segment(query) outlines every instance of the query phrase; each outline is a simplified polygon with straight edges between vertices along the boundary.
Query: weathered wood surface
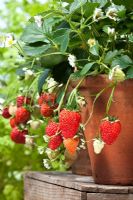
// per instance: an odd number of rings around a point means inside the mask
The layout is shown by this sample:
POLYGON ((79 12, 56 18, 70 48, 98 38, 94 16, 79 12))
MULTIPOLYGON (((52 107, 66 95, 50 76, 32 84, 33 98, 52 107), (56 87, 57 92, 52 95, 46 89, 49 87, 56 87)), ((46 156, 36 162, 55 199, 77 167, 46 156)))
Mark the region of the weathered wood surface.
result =
POLYGON ((116 186, 100 185, 94 184, 93 179, 92 177, 74 175, 70 173, 48 172, 44 173, 34 172, 29 172, 25 174, 24 186, 25 190, 25 200, 78 200, 133 200, 133 186, 116 186))

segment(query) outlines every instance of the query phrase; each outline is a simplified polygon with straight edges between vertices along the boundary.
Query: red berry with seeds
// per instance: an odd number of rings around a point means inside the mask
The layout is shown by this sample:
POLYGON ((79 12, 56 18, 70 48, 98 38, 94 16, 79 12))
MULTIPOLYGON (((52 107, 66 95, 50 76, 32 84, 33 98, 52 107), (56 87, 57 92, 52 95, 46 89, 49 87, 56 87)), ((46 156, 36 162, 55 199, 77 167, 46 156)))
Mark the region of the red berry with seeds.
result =
POLYGON ((2 112, 2 116, 7 119, 9 119, 11 116, 9 112, 9 108, 7 107, 5 107, 2 112))
POLYGON ((16 127, 17 128, 14 128, 11 132, 10 136, 12 141, 14 141, 16 143, 21 144, 25 144, 25 135, 29 134, 28 133, 28 131, 26 130, 20 130, 16 127))
POLYGON ((61 145, 63 141, 61 135, 57 135, 53 136, 50 140, 48 144, 48 146, 51 150, 55 150, 61 145))
POLYGON ((80 113, 77 112, 64 109, 64 110, 61 111, 59 117, 59 121, 60 127, 59 125, 61 132, 62 130, 62 134, 64 138, 73 138, 76 134, 78 131, 81 119, 81 117, 80 113))
POLYGON ((30 118, 30 113, 27 109, 23 107, 19 107, 16 112, 16 122, 19 123, 26 123, 30 118))
POLYGON ((59 130, 59 123, 57 123, 52 121, 50 122, 49 123, 46 128, 45 133, 46 131, 46 135, 51 136, 55 135, 59 130))
POLYGON ((101 122, 100 129, 101 137, 104 142, 109 145, 110 145, 115 142, 117 138, 120 133, 121 129, 121 125, 120 121, 113 117, 109 117, 105 119, 101 122))
POLYGON ((42 93, 38 100, 38 103, 40 106, 44 103, 48 103, 50 105, 54 105, 56 100, 56 95, 53 93, 49 94, 51 93, 42 93))
POLYGON ((53 112, 53 110, 49 105, 45 103, 46 104, 42 104, 41 107, 41 115, 45 117, 49 117, 52 116, 53 112))
POLYGON ((18 107, 20 107, 24 105, 33 105, 33 102, 30 97, 20 96, 18 96, 16 100, 17 106, 18 107))
POLYGON ((14 117, 10 119, 10 124, 11 128, 13 128, 17 126, 16 118, 14 117))

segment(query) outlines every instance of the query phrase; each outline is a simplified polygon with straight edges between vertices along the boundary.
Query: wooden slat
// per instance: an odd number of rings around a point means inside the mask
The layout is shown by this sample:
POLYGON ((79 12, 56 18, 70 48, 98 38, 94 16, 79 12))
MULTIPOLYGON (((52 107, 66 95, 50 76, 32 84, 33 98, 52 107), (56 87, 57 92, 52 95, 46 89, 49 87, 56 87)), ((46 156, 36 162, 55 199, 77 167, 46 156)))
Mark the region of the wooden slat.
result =
POLYGON ((107 194, 101 193, 103 194, 97 193, 88 193, 87 196, 87 200, 133 200, 133 194, 107 194))
POLYGON ((92 177, 88 176, 82 176, 74 175, 70 173, 51 172, 44 173, 34 172, 30 172, 26 174, 26 176, 33 179, 38 180, 49 183, 65 187, 70 188, 81 191, 88 192, 107 193, 117 194, 122 194, 133 193, 133 186, 118 186, 102 185, 94 184, 92 177))
POLYGON ((25 177, 25 183, 24 187, 25 193, 25 200, 86 200, 87 196, 85 192, 75 191, 77 190, 70 189, 63 187, 47 183, 31 179, 27 177, 26 179, 25 177))

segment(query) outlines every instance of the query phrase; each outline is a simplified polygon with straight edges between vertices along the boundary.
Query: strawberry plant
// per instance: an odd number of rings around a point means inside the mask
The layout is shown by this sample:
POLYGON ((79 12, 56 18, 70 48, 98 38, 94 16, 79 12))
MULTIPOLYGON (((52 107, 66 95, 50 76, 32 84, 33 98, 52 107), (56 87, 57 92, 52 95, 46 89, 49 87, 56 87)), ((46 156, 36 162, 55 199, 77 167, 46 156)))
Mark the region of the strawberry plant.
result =
POLYGON ((13 129, 11 133, 11 139, 16 143, 24 143, 35 148, 43 154, 47 154, 47 159, 43 160, 45 167, 49 169, 54 166, 63 170, 70 166, 67 162, 67 156, 70 156, 80 149, 85 148, 85 143, 83 134, 87 124, 90 122, 95 104, 101 95, 109 89, 112 89, 106 106, 104 119, 101 123, 98 134, 93 140, 94 150, 98 155, 105 145, 110 145, 115 142, 121 130, 121 125, 120 121, 110 117, 110 110, 113 100, 114 92, 118 84, 124 80, 133 78, 133 30, 132 25, 133 15, 132 8, 127 3, 119 4, 119 1, 104 1, 75 0, 71 3, 57 1, 49 4, 49 9, 31 18, 30 19, 19 40, 14 39, 14 35, 10 34, 3 36, 3 47, 13 46, 17 48, 22 61, 16 66, 16 72, 20 81, 21 88, 16 86, 16 90, 15 95, 10 94, 5 102, 3 113, 3 117, 10 118, 10 124, 13 129), (110 80, 110 84, 95 95, 90 114, 86 122, 82 125, 81 108, 86 106, 86 99, 80 93, 80 88, 86 77, 90 76, 94 76, 105 75, 110 80), (69 88, 71 83, 76 80, 77 84, 70 92, 69 88), (38 141, 41 137, 43 143, 40 147, 38 141), (39 128, 43 126, 42 134, 38 133, 39 128))

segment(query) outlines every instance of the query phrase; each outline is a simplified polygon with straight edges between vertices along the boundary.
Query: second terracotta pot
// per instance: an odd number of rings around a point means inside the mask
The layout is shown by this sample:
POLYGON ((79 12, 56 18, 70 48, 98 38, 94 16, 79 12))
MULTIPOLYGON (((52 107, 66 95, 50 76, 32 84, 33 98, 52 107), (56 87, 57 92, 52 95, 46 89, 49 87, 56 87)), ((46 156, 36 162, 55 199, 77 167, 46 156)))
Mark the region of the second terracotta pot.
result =
MULTIPOLYGON (((93 141, 92 140, 96 135, 98 133, 99 127, 101 120, 105 115, 105 111, 107 102, 111 91, 111 89, 109 89, 100 96, 96 103, 94 108, 94 112, 92 117, 86 128, 85 135, 87 141, 89 154, 90 155, 92 171, 95 183, 102 184, 110 184, 129 185, 133 185, 133 127, 132 123, 133 111, 133 80, 127 80, 117 86, 114 95, 114 101, 112 104, 110 111, 110 115, 117 116, 120 120, 122 125, 122 129, 121 133, 116 141, 111 145, 105 145, 105 147, 101 153, 97 155, 94 153, 93 144, 92 146, 93 141)), ((81 93, 86 98, 87 102, 87 108, 85 108, 85 112, 82 111, 82 117, 84 122, 87 119, 91 111, 92 105, 94 99, 94 95, 96 94, 104 88, 110 83, 106 76, 99 76, 95 77, 88 77, 83 83, 80 89, 81 93)))

